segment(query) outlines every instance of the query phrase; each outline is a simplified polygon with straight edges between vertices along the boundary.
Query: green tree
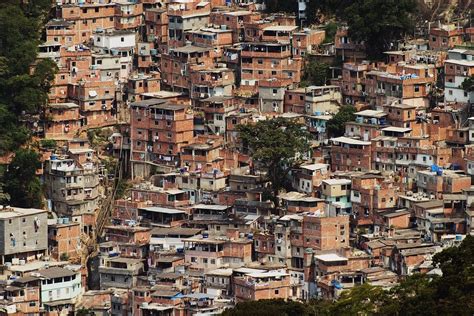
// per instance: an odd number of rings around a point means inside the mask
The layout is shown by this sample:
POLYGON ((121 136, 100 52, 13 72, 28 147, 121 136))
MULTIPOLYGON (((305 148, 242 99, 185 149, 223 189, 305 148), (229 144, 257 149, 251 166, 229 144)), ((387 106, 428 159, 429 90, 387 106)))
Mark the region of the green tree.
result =
POLYGON ((292 120, 280 118, 258 121, 255 125, 239 125, 238 129, 244 150, 249 153, 256 166, 261 168, 267 172, 267 177, 271 184, 271 188, 274 201, 277 206, 277 197, 278 193, 282 188, 289 187, 287 180, 289 171, 301 162, 302 155, 308 153, 309 149, 309 145, 308 141, 310 136, 305 126, 292 120))
POLYGON ((267 0, 266 3, 266 12, 269 13, 274 13, 283 12, 292 14, 296 14, 298 10, 298 2, 296 1, 291 1, 271 0, 267 0))
POLYGON ((384 52, 391 48, 391 44, 400 39, 408 32, 413 32, 414 26, 413 14, 415 13, 417 6, 415 0, 356 0, 344 10, 344 17, 348 24, 349 28, 349 34, 352 40, 361 41, 365 41, 366 50, 369 58, 378 59, 382 57, 384 52))
POLYGON ((290 316, 294 315, 303 316, 308 316, 310 315, 307 311, 304 304, 297 302, 290 301, 286 302, 281 299, 274 299, 270 300, 265 300, 244 302, 237 304, 235 308, 226 310, 221 314, 224 316, 247 316, 251 315, 266 316, 290 316))
POLYGON ((465 92, 473 92, 474 90, 474 75, 471 75, 471 76, 467 78, 462 82, 461 87, 465 92))
POLYGON ((7 170, 4 175, 5 194, 6 192, 11 197, 10 203, 14 206, 28 208, 41 208, 43 204, 42 189, 39 179, 36 175, 36 171, 41 167, 39 156, 36 152, 26 149, 20 149, 15 152, 15 156, 12 161, 8 166, 7 170))
POLYGON ((119 179, 121 180, 118 180, 116 188, 115 199, 125 198, 127 192, 131 187, 132 185, 124 179, 119 179))
POLYGON ((304 73, 301 85, 306 86, 312 85, 321 86, 325 85, 327 81, 329 76, 329 71, 330 69, 328 64, 310 60, 306 65, 304 69, 304 73))
POLYGON ((451 247, 435 255, 433 259, 434 264, 439 266, 442 271, 442 276, 434 281, 432 285, 436 290, 435 295, 433 299, 437 304, 436 308, 440 315, 446 315, 450 314, 457 315, 474 315, 474 237, 468 235, 464 240, 459 247, 451 247))
POLYGON ((338 24, 334 22, 330 22, 324 26, 325 34, 324 44, 325 43, 333 43, 335 39, 336 31, 337 33, 338 24))
POLYGON ((36 57, 39 33, 39 27, 37 19, 33 18, 28 18, 24 13, 20 6, 16 5, 2 3, 0 6, 0 29, 9 31, 0 32, 0 56, 5 57, 8 61, 8 70, 10 75, 27 74, 30 66, 34 61, 36 57))
POLYGON ((42 19, 51 6, 51 2, 47 0, 31 0, 27 1, 17 0, 5 0, 0 2, 0 30, 6 30, 0 33, 0 136, 0 156, 18 148, 29 140, 30 132, 19 122, 24 112, 35 114, 47 103, 47 97, 50 87, 50 82, 57 70, 55 63, 49 59, 38 62, 33 73, 29 70, 36 60, 41 23, 42 19))
POLYGON ((10 111, 6 105, 0 103, 0 155, 4 155, 14 149, 19 147, 27 141, 29 137, 29 131, 24 127, 18 124, 18 120, 16 115, 10 111))
POLYGON ((78 316, 94 316, 95 314, 92 310, 82 307, 76 311, 75 314, 78 316))
POLYGON ((346 105, 342 106, 337 114, 327 122, 327 132, 330 137, 336 137, 344 135, 345 131, 345 123, 351 121, 355 120, 355 115, 356 109, 352 106, 346 105))

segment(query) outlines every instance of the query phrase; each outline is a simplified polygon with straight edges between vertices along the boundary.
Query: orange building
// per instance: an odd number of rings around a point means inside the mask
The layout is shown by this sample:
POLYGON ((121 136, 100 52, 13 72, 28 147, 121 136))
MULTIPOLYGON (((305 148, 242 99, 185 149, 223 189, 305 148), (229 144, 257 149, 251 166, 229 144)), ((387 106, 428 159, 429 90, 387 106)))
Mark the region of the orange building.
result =
POLYGON ((176 166, 177 161, 182 147, 192 142, 193 136, 193 116, 189 111, 187 105, 171 103, 161 99, 149 99, 131 103, 131 153, 132 167, 134 176, 139 176, 143 177, 149 173, 150 163, 157 163, 176 166))
POLYGON ((48 225, 48 245, 50 254, 55 260, 59 260, 64 261, 69 259, 76 258, 79 254, 81 249, 81 245, 80 238, 81 230, 80 223, 76 222, 69 222, 67 219, 59 218, 57 223, 52 225, 48 225))
POLYGON ((254 272, 248 273, 240 277, 234 277, 234 290, 236 302, 261 300, 264 299, 282 299, 286 300, 290 298, 291 294, 290 276, 287 272, 275 270, 277 271, 254 272))
POLYGON ((290 42, 274 43, 259 42, 261 43, 246 43, 242 44, 241 59, 241 85, 251 89, 258 85, 258 81, 267 79, 288 80, 294 83, 299 83, 301 79, 301 74, 302 62, 301 58, 292 56, 291 46, 290 42))
POLYGON ((329 250, 335 250, 349 246, 349 233, 350 229, 349 224, 349 216, 345 215, 335 216, 327 216, 319 214, 308 214, 303 216, 303 246, 306 248, 311 248, 322 251, 329 250))
POLYGON ((57 103, 55 104, 49 104, 46 110, 44 121, 44 137, 48 139, 73 139, 82 126, 83 122, 79 109, 79 105, 72 103, 57 103))
POLYGON ((444 50, 453 48, 454 46, 462 44, 463 40, 464 32, 464 28, 453 25, 441 25, 443 26, 432 28, 430 29, 429 40, 429 48, 432 50, 444 50))

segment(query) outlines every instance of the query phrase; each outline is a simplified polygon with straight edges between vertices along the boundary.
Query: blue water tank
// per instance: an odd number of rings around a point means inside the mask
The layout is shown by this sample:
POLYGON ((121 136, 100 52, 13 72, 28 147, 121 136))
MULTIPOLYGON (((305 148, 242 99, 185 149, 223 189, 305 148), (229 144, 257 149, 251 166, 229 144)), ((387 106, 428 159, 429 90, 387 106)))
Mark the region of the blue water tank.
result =
POLYGON ((207 233, 203 233, 202 236, 204 238, 208 238, 209 236, 209 234, 207 233))
POLYGON ((438 170, 438 166, 436 165, 432 165, 431 168, 431 172, 437 172, 438 170))
POLYGON ((438 176, 442 176, 443 172, 443 169, 442 168, 438 168, 437 173, 438 176))

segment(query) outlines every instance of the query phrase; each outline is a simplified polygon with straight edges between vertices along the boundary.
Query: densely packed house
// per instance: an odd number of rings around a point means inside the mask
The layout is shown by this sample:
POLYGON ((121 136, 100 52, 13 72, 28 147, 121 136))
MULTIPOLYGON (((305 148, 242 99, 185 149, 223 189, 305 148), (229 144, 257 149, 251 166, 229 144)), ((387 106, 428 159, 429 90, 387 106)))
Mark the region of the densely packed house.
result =
POLYGON ((438 273, 431 259, 438 252, 461 241, 474 231, 473 191, 474 159, 474 115, 471 109, 474 93, 463 89, 462 83, 474 74, 473 28, 445 25, 430 28, 427 38, 408 39, 384 54, 386 60, 367 62, 364 43, 351 40, 347 27, 340 26, 332 40, 321 26, 302 27, 307 3, 299 0, 296 16, 264 13, 265 1, 186 0, 56 0, 54 16, 45 26, 46 41, 39 46, 38 59, 51 58, 58 66, 47 105, 36 128, 37 136, 58 142, 56 150, 44 150, 42 175, 48 210, 3 207, 0 211, 0 234, 5 242, 0 251, 4 282, 0 282, 0 308, 5 315, 39 314, 64 315, 86 308, 98 315, 197 315, 219 313, 238 302, 274 298, 289 300, 337 299, 343 291, 365 282, 388 289, 412 273, 438 273), (268 178, 241 145, 238 127, 275 118, 283 118, 303 124, 311 136, 311 153, 287 175, 293 190, 280 191, 276 202, 267 196, 268 178), (325 85, 303 83, 306 65, 315 62, 336 64, 325 85), (327 124, 347 104, 354 109, 353 119, 346 121, 341 135, 332 137, 327 124), (90 130, 110 129, 108 151, 96 148, 90 130), (109 185, 114 177, 129 178, 129 186, 121 197, 109 185), (107 155, 119 160, 106 170, 107 155))

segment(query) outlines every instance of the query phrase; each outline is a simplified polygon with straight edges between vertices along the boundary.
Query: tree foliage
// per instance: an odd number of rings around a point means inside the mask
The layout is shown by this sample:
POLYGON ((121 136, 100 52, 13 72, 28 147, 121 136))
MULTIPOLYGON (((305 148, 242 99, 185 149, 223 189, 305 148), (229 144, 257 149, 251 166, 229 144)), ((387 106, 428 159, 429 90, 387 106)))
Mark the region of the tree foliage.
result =
POLYGON ((15 152, 15 156, 9 165, 4 175, 4 190, 10 197, 10 202, 13 206, 28 208, 41 208, 43 203, 42 198, 42 189, 41 184, 36 174, 36 170, 41 167, 41 163, 39 159, 39 154, 31 150, 25 149, 20 149, 15 152))
POLYGON ((417 7, 415 0, 356 0, 344 10, 344 17, 349 27, 349 34, 352 40, 360 41, 364 41, 369 58, 377 59, 383 56, 383 52, 390 49, 392 43, 402 38, 404 34, 413 31, 414 25, 413 15, 417 7))
POLYGON ((299 315, 303 316, 310 315, 307 310, 304 304, 297 302, 292 301, 286 302, 281 299, 276 299, 272 300, 264 300, 256 302, 244 302, 237 304, 235 308, 224 311, 222 315, 225 316, 247 316, 251 315, 268 316, 286 316, 299 315))
POLYGON ((12 0, 5 0, 0 3, 0 31, 0 47, 0 135, 0 156, 18 148, 28 140, 30 135, 26 128, 22 127, 19 119, 24 113, 35 114, 47 103, 47 95, 50 89, 50 84, 57 70, 57 66, 52 60, 46 59, 37 63, 34 71, 30 72, 30 66, 34 64, 37 54, 37 47, 39 43, 39 33, 42 19, 51 6, 50 0, 32 0, 28 1, 12 0))
POLYGON ((465 92, 474 92, 474 75, 471 75, 471 76, 467 78, 462 82, 461 87, 465 92))
POLYGON ((291 302, 286 303, 280 300, 272 300, 248 302, 237 304, 235 309, 228 310, 222 315, 229 316, 252 315, 258 316, 263 315, 322 315, 326 316, 337 315, 371 315, 390 316, 411 315, 415 316, 474 315, 474 236, 467 236, 460 246, 449 248, 434 256, 434 262, 442 271, 442 276, 438 277, 416 274, 408 277, 397 286, 390 290, 386 290, 366 284, 355 287, 351 290, 342 293, 341 297, 336 302, 317 300, 312 300, 306 304, 291 302))
POLYGON ((327 122, 327 132, 330 137, 336 137, 344 135, 345 131, 345 123, 351 121, 355 120, 355 115, 356 109, 352 106, 346 105, 342 106, 337 114, 327 122))
POLYGON ((325 63, 310 60, 305 67, 301 85, 306 86, 312 85, 321 86, 325 85, 329 77, 329 73, 330 69, 329 66, 325 63))
POLYGON ((287 176, 292 167, 298 164, 302 155, 307 153, 309 149, 309 134, 304 125, 288 119, 282 118, 258 121, 255 125, 239 125, 238 129, 243 146, 257 166, 267 171, 268 180, 271 182, 273 197, 276 200, 279 190, 288 186, 287 181, 287 176))
POLYGON ((286 13, 296 14, 296 13, 298 9, 298 2, 296 1, 291 1, 271 0, 267 0, 266 3, 266 12, 269 13, 287 12, 286 13))

